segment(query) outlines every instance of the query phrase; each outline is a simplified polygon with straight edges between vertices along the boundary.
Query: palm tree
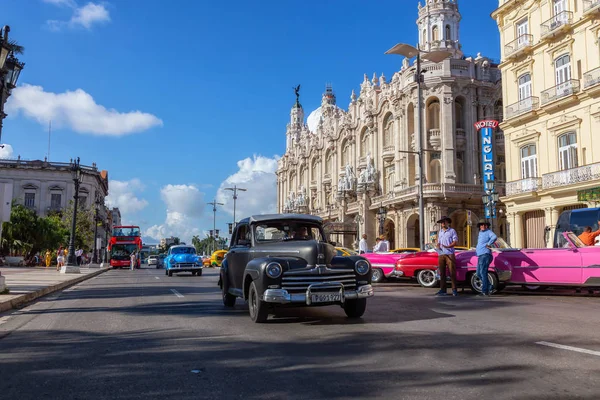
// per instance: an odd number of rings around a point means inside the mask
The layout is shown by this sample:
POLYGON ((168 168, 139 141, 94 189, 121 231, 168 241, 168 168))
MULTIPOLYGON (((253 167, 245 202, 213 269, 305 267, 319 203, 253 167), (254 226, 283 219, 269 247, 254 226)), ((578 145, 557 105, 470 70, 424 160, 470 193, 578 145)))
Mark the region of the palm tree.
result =
POLYGON ((21 55, 24 53, 25 49, 23 46, 19 45, 17 41, 13 40, 9 40, 9 42, 8 44, 11 49, 11 54, 17 54, 21 55))

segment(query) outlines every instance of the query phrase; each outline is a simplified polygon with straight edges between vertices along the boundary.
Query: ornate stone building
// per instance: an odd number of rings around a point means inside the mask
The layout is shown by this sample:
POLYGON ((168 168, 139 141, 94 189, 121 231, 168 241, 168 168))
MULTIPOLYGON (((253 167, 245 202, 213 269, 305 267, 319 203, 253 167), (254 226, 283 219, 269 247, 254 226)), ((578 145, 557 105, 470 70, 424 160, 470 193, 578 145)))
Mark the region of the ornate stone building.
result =
MULTIPOLYGON (((404 58, 401 69, 390 78, 374 75, 370 81, 365 74, 358 96, 352 91, 347 111, 339 108, 332 88, 328 86, 322 98, 321 107, 313 112, 306 123, 303 107, 297 99, 291 111, 291 118, 286 130, 286 152, 280 160, 277 173, 279 212, 300 212, 316 214, 332 223, 333 239, 353 248, 360 234, 367 233, 369 244, 373 245, 381 226, 392 247, 418 247, 419 232, 417 156, 415 142, 418 112, 416 73, 414 62, 404 58), (382 207, 386 209, 385 221, 376 212, 382 207)), ((502 118, 500 73, 495 63, 484 56, 464 57, 459 38, 459 25, 461 18, 456 0, 428 0, 426 5, 418 8, 419 45, 425 51, 448 50, 452 56, 438 64, 423 61, 423 131, 425 146, 424 171, 425 227, 427 236, 437 228, 435 222, 443 215, 450 215, 463 245, 468 244, 469 237, 474 231, 469 224, 469 215, 474 224, 483 213, 481 173, 480 140, 473 124, 484 118, 502 118)), ((503 134, 498 132, 495 144, 497 181, 504 181, 503 134)), ((502 222, 499 232, 505 237, 506 224, 502 222)), ((381 47, 391 47, 392 43, 381 47)))

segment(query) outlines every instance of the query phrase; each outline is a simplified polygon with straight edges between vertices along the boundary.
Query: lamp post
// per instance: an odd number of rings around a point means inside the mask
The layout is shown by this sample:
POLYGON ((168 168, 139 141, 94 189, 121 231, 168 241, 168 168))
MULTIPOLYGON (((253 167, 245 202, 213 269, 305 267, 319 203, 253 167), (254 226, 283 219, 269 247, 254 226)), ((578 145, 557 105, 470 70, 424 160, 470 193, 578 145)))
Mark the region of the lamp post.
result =
POLYGON ((384 54, 392 54, 401 55, 408 58, 416 57, 416 65, 415 80, 417 83, 417 113, 418 113, 416 134, 417 152, 405 152, 418 155, 419 199, 419 241, 420 249, 424 251, 425 243, 424 202, 423 188, 424 174, 423 161, 424 151, 422 129, 423 122, 422 117, 422 84, 424 80, 422 75, 421 64, 421 58, 430 61, 434 63, 438 63, 450 57, 452 53, 445 51, 422 51, 417 44, 417 48, 407 44, 398 43, 384 54))
POLYGON ((247 189, 239 188, 235 184, 233 188, 226 188, 223 190, 228 190, 233 192, 234 207, 233 208, 233 227, 235 227, 236 223, 236 208, 237 192, 240 191, 247 191, 247 189))
POLYGON ((499 200, 499 193, 495 189, 495 181, 488 181, 486 186, 486 194, 482 196, 482 201, 489 211, 490 217, 490 227, 493 232, 494 227, 493 226, 493 222, 496 212, 495 208, 499 200))
POLYGON ((94 238, 93 259, 93 263, 96 264, 98 263, 98 258, 97 235, 99 218, 98 217, 99 212, 99 208, 102 203, 102 200, 99 194, 96 194, 95 205, 94 229, 94 238))
POLYGON ((213 250, 212 252, 216 251, 216 217, 217 205, 223 205, 225 204, 216 202, 216 199, 214 199, 213 202, 206 203, 213 206, 213 232, 215 235, 215 237, 213 237, 213 250))
POLYGON ((356 247, 360 252, 359 244, 361 239, 360 228, 361 225, 364 221, 363 215, 357 214, 355 218, 355 221, 357 225, 357 236, 356 247))
POLYGON ((0 113, 0 143, 2 143, 2 133, 3 121, 6 116, 4 112, 4 104, 10 95, 13 88, 15 88, 21 71, 24 67, 25 64, 21 62, 14 56, 13 49, 8 39, 8 35, 10 31, 10 26, 5 26, 2 31, 2 34, 0 38, 0 113))
POLYGON ((68 256, 66 265, 61 268, 61 273, 80 273, 80 269, 77 263, 75 252, 76 219, 77 219, 79 188, 81 182, 82 172, 79 158, 73 160, 71 160, 70 169, 74 185, 74 202, 72 220, 71 232, 69 244, 68 256))
POLYGON ((383 236, 384 231, 384 227, 385 221, 387 217, 387 209, 381 204, 377 211, 377 215, 379 222, 379 234, 383 236))

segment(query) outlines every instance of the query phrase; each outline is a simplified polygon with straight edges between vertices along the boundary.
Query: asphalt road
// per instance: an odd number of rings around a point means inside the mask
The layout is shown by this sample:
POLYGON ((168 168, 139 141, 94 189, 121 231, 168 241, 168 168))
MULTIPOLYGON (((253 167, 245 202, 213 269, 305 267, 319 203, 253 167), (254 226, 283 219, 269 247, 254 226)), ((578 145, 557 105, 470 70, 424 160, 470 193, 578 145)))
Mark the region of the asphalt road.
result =
POLYGON ((17 311, 0 316, 0 399, 439 399, 600 399, 600 296, 535 294, 527 296, 511 293, 484 300, 465 293, 457 298, 435 298, 433 291, 411 285, 391 283, 378 286, 362 320, 350 322, 339 307, 284 310, 266 324, 252 324, 245 303, 230 311, 221 304, 216 270, 205 270, 203 277, 184 275, 167 278, 162 270, 113 270, 17 311))

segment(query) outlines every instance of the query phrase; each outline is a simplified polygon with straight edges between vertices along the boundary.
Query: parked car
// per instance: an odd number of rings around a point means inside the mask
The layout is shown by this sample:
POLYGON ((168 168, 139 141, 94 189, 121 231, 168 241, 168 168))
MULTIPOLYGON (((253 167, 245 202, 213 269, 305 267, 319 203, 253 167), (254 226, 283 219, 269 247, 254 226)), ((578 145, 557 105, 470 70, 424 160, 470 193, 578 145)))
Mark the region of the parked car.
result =
POLYGON ((355 251, 344 247, 335 247, 338 256, 347 256, 358 255, 358 252, 355 251))
POLYGON ((396 249, 390 250, 391 253, 403 254, 406 253, 415 253, 420 251, 420 249, 418 248, 398 248, 396 249))
POLYGON ((185 245, 175 245, 170 247, 164 261, 165 269, 165 274, 170 277, 171 277, 173 273, 190 272, 194 275, 202 276, 203 267, 202 262, 196 254, 196 250, 193 246, 185 245))
POLYGON ((371 264, 362 256, 338 256, 334 246, 327 242, 321 219, 316 216, 300 214, 275 214, 254 216, 242 220, 237 224, 232 236, 230 249, 222 264, 219 283, 222 291, 223 303, 228 307, 233 307, 238 297, 248 301, 250 316, 254 322, 265 322, 269 314, 279 307, 340 305, 348 317, 355 318, 361 317, 366 310, 367 298, 373 296, 373 289, 371 285, 371 264))
POLYGON ((155 268, 159 269, 159 265, 158 256, 156 255, 150 255, 147 260, 148 266, 155 266, 155 268))
POLYGON ((377 283, 381 282, 388 278, 400 277, 395 267, 398 260, 410 255, 412 253, 403 253, 399 254, 395 253, 366 253, 361 255, 366 258, 371 264, 373 270, 372 275, 372 282, 377 283))
POLYGON ((227 250, 216 250, 211 256, 211 266, 216 267, 221 267, 222 262, 224 258, 227 253, 227 250))

